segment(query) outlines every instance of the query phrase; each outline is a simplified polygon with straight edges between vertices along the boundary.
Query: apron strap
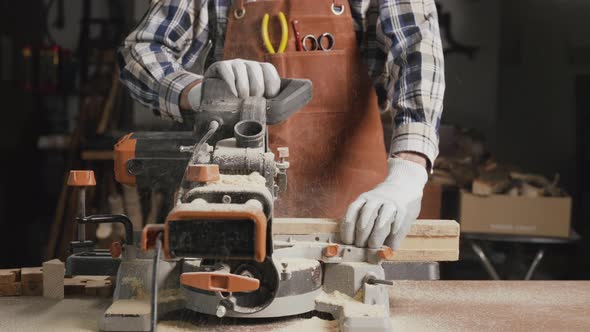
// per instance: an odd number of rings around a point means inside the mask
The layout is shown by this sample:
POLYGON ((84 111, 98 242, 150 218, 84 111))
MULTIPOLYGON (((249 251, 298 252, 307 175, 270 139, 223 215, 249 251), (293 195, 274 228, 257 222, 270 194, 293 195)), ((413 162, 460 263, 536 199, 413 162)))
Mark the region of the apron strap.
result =
POLYGON ((234 3, 233 10, 233 14, 235 18, 235 19, 239 20, 243 18, 246 14, 246 10, 244 4, 244 0, 236 0, 234 3))
POLYGON ((345 8, 344 4, 342 0, 332 0, 331 11, 336 15, 340 15, 344 12, 345 8))

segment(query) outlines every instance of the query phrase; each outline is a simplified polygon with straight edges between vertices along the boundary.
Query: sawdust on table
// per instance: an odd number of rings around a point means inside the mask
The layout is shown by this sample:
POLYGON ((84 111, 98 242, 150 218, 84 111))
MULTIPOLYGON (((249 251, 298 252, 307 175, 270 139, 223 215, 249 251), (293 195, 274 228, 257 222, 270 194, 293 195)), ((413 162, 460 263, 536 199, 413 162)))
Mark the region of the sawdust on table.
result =
POLYGON ((398 331, 414 331, 419 330, 440 331, 590 331, 590 321, 587 315, 590 311, 590 282, 585 281, 583 286, 579 281, 394 281, 394 286, 390 287, 391 308, 393 328, 398 331))
POLYGON ((316 298, 316 302, 324 303, 330 305, 342 307, 345 316, 352 317, 383 317, 388 316, 388 309, 381 305, 376 305, 366 304, 338 291, 335 291, 330 293, 323 292, 316 298))
MULTIPOLYGON (((205 323, 192 321, 178 320, 167 320, 163 321, 158 321, 157 332, 209 332, 213 331, 234 332, 240 332, 245 330, 252 331, 247 324, 243 325, 220 325, 216 324, 211 326, 211 323, 205 323)), ((260 331, 268 331, 270 330, 263 325, 260 325, 260 331)))
POLYGON ((143 279, 135 277, 123 277, 121 281, 122 286, 123 285, 128 285, 132 291, 133 295, 134 298, 137 299, 142 300, 146 298, 146 294, 144 288, 144 283, 143 279))
POLYGON ((158 295, 158 303, 166 303, 175 301, 184 300, 185 299, 180 289, 165 289, 163 290, 159 290, 158 295))
POLYGON ((131 300, 117 300, 109 307, 105 313, 107 315, 119 315, 123 314, 128 315, 148 315, 151 311, 151 307, 149 301, 131 300))
POLYGON ((309 319, 302 319, 292 324, 282 328, 275 330, 278 332, 300 332, 311 331, 334 332, 339 332, 339 325, 337 320, 324 320, 317 317, 313 317, 309 319))
POLYGON ((158 332, 185 332, 206 331, 207 329, 198 326, 186 321, 159 321, 157 327, 158 332))

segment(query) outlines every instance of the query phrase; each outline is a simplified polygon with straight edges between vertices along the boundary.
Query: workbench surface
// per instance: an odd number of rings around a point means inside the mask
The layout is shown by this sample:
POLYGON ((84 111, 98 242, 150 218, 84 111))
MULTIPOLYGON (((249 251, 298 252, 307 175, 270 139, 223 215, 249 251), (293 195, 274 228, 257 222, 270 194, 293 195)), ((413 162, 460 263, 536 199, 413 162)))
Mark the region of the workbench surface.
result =
MULTIPOLYGON (((395 331, 533 331, 590 331, 590 281, 396 281, 390 292, 392 318, 395 331)), ((110 302, 104 299, 67 299, 58 301, 37 297, 0 297, 0 331, 97 331, 96 320, 108 306, 110 302)), ((259 332, 280 329, 287 331, 336 330, 336 323, 315 319, 286 318, 257 321, 213 318, 186 312, 171 317, 172 321, 162 322, 158 331, 254 331, 259 332)))

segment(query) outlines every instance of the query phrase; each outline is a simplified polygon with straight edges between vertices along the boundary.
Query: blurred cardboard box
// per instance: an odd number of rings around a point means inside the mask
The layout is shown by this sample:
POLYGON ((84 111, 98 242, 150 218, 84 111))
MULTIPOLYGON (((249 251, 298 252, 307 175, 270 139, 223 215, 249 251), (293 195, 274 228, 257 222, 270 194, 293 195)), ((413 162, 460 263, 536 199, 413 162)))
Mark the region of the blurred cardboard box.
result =
POLYGON ((463 191, 460 195, 460 211, 459 218, 462 232, 471 233, 486 233, 554 237, 568 237, 570 233, 571 209, 572 202, 571 197, 533 197, 502 195, 479 196, 463 191))

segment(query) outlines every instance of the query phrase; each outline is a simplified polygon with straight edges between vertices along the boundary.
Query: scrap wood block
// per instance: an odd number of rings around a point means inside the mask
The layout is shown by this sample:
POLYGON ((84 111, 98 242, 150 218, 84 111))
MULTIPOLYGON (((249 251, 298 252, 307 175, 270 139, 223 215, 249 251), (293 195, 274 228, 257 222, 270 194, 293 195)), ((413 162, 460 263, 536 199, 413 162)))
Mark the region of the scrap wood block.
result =
POLYGON ((110 297, 112 294, 112 283, 108 280, 88 280, 85 285, 85 295, 89 296, 110 297))
POLYGON ((99 281, 109 280, 110 276, 99 276, 82 275, 78 276, 74 276, 71 278, 79 281, 85 283, 92 280, 99 281))
POLYGON ((20 269, 3 269, 1 270, 0 271, 0 284, 11 284, 15 282, 20 282, 20 269))
POLYGON ((0 296, 20 296, 22 293, 22 287, 20 282, 14 282, 10 283, 6 283, 0 284, 0 296))
POLYGON ((38 283, 43 281, 43 276, 42 267, 31 267, 29 268, 22 268, 21 271, 21 281, 24 283, 38 283))
POLYGON ((27 296, 43 296, 43 273, 41 267, 31 267, 29 268, 22 268, 21 271, 22 295, 27 296))
POLYGON ((79 278, 73 277, 75 278, 65 278, 64 281, 64 296, 68 297, 71 296, 77 296, 84 295, 86 283, 86 281, 79 278))
POLYGON ((64 282, 65 266, 63 262, 58 259, 54 259, 43 263, 43 296, 48 298, 57 299, 64 299, 64 282))
POLYGON ((22 282, 22 295, 25 296, 42 296, 43 294, 43 281, 39 281, 41 282, 28 282, 26 283, 22 282))
POLYGON ((91 296, 108 297, 112 296, 114 282, 113 281, 113 277, 107 276, 74 276, 69 278, 64 278, 64 291, 66 296, 91 296))

